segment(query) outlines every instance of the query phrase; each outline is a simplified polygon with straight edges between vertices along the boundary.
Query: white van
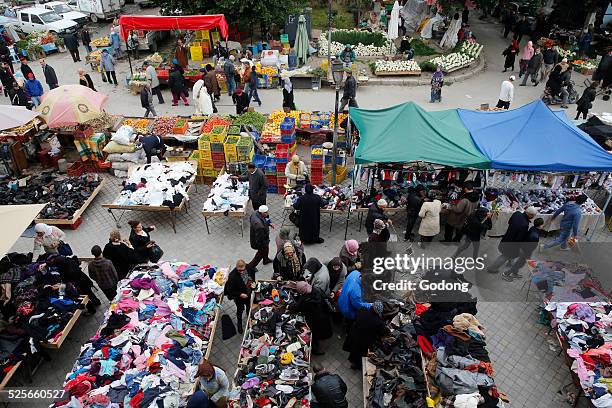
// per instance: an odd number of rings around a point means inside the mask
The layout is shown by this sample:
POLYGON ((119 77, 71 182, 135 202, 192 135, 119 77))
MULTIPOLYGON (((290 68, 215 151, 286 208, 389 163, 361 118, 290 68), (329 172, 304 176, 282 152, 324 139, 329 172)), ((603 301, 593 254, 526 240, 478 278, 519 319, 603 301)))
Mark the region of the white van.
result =
POLYGON ((53 11, 65 19, 74 21, 79 27, 79 28, 86 24, 89 20, 88 16, 71 8, 67 3, 60 1, 53 1, 43 4, 37 5, 37 7, 43 7, 46 9, 53 11))
POLYGON ((111 20, 120 14, 122 5, 120 0, 69 0, 67 4, 74 9, 89 16, 92 22, 96 22, 100 20, 111 20))
POLYGON ((65 34, 70 32, 75 33, 78 26, 74 21, 63 19, 61 16, 54 12, 43 8, 36 7, 17 9, 17 25, 23 32, 28 33, 36 31, 48 31, 55 34, 65 34))

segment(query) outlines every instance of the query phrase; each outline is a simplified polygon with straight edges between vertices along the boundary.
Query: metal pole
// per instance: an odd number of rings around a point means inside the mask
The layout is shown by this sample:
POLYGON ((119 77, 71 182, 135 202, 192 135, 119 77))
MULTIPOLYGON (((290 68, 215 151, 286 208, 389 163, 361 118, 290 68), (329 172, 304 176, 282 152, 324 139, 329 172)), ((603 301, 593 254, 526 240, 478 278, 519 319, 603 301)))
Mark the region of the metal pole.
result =
POLYGON ((592 228, 592 231, 590 237, 587 237, 587 241, 591 241, 592 240, 598 226, 601 217, 603 216, 605 222, 605 212, 610 204, 612 197, 612 192, 608 192, 608 197, 605 204, 604 203, 604 207, 598 215, 596 219, 595 223, 592 228))
POLYGON ((331 46, 332 38, 331 34, 332 28, 332 15, 333 11, 332 4, 332 0, 328 0, 328 32, 327 39, 328 41, 327 54, 328 69, 327 67, 328 74, 331 69, 331 46))
POLYGON ((333 135, 332 161, 332 186, 336 185, 337 168, 336 170, 337 154, 338 130, 339 92, 340 88, 338 83, 335 86, 336 95, 335 93, 335 117, 333 135))

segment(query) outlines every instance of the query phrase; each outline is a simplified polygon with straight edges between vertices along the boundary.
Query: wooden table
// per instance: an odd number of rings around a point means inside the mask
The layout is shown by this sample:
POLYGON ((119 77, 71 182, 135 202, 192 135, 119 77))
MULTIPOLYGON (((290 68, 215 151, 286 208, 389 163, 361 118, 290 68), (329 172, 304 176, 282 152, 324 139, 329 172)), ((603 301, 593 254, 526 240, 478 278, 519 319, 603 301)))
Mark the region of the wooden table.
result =
MULTIPOLYGON (((330 220, 330 226, 329 231, 332 231, 334 216, 337 215, 344 215, 348 212, 344 210, 324 209, 320 209, 321 214, 329 214, 331 219, 330 220)), ((283 208, 283 214, 281 226, 282 228, 286 223, 286 221, 290 213, 294 211, 294 207, 285 205, 283 208)), ((349 218, 347 217, 345 224, 345 240, 347 236, 349 218)))
MULTIPOLYGON (((59 349, 68 336, 70 332, 83 312, 83 309, 77 309, 71 318, 63 329, 60 337, 56 340, 51 342, 45 343, 42 346, 49 349, 59 349)), ((83 305, 87 305, 89 301, 89 297, 86 295, 80 296, 82 306, 83 305)))
POLYGON ((204 216, 207 233, 210 234, 208 223, 208 218, 213 217, 222 217, 239 218, 241 233, 241 237, 244 237, 244 219, 246 215, 246 208, 249 204, 250 200, 245 203, 245 208, 241 211, 228 211, 227 213, 224 211, 202 211, 203 216, 204 216))
POLYGON ((44 223, 48 225, 57 225, 62 226, 73 227, 81 222, 80 220, 81 216, 88 207, 93 201, 102 189, 106 183, 106 179, 102 177, 100 184, 94 190, 89 197, 77 211, 73 214, 72 218, 68 219, 55 219, 35 218, 34 221, 36 223, 44 223))

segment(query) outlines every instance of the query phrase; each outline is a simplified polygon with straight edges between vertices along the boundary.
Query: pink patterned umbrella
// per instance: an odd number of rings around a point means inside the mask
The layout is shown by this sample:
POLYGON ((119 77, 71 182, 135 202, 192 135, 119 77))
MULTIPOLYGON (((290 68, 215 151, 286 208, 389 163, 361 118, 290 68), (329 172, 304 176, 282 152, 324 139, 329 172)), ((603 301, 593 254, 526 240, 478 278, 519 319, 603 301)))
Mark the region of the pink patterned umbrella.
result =
POLYGON ((48 92, 43 95, 41 104, 37 109, 49 127, 53 128, 65 126, 72 126, 86 122, 95 119, 101 115, 102 111, 102 107, 108 98, 108 96, 98 92, 94 91, 87 87, 82 85, 63 85, 48 92))

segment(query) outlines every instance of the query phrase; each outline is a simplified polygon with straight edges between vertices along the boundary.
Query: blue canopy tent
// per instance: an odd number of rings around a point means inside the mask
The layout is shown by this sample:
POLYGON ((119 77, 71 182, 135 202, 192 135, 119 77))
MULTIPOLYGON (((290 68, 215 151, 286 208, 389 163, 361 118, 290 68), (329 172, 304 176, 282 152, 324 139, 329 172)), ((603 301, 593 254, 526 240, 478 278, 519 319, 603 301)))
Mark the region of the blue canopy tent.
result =
POLYGON ((493 169, 523 171, 573 172, 602 171, 612 171, 612 155, 599 146, 592 138, 578 128, 561 112, 554 112, 540 100, 538 100, 517 109, 498 112, 487 112, 458 109, 460 118, 470 133, 475 144, 483 155, 489 158, 493 169))

